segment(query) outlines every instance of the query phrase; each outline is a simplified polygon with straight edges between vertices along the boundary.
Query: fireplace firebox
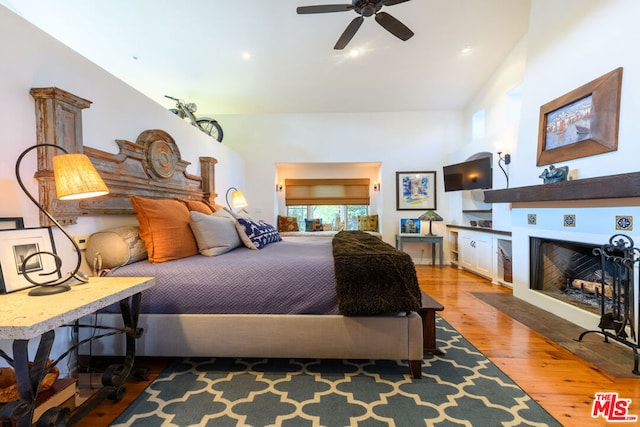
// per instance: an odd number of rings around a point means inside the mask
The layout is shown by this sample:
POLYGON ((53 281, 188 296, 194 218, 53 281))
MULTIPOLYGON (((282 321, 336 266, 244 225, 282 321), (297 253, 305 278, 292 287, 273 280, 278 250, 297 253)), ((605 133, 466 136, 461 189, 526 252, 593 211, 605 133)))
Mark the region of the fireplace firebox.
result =
POLYGON ((608 243, 601 246, 542 238, 530 237, 530 285, 531 289, 591 312, 600 315, 599 330, 586 331, 576 339, 580 342, 587 333, 602 333, 605 342, 612 339, 632 348, 634 356, 634 374, 640 375, 638 368, 638 336, 635 324, 640 308, 636 307, 635 296, 637 289, 635 274, 635 264, 640 260, 640 250, 634 247, 634 241, 626 235, 616 234, 610 238, 608 243))

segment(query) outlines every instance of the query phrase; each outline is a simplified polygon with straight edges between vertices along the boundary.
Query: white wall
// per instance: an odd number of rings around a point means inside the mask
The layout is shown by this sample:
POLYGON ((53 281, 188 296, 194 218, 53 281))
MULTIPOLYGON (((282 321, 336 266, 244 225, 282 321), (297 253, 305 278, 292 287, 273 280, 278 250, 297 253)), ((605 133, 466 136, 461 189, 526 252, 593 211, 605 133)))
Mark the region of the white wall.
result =
MULTIPOLYGON (((428 112, 328 114, 300 114, 229 116, 218 117, 225 129, 225 134, 234 135, 224 142, 242 154, 246 162, 246 195, 251 200, 250 213, 256 213, 251 210, 260 207, 264 220, 273 221, 275 217, 269 218, 263 216, 275 210, 275 189, 276 163, 333 162, 379 162, 382 188, 377 198, 378 211, 383 213, 381 228, 384 240, 393 245, 400 217, 417 217, 423 211, 396 211, 396 171, 436 171, 437 189, 437 210, 447 221, 450 214, 448 204, 443 192, 442 167, 446 162, 450 151, 462 144, 462 114, 458 111, 430 111, 428 112)), ((423 246, 407 245, 406 250, 416 258, 420 256, 423 246)), ((434 233, 444 234, 444 223, 434 223, 434 233)))
POLYGON ((538 177, 545 167, 536 167, 537 140, 540 106, 573 90, 618 67, 623 67, 622 93, 620 115, 618 150, 610 153, 562 162, 558 165, 568 165, 571 170, 576 170, 578 179, 638 171, 638 157, 637 138, 640 133, 640 122, 636 119, 640 108, 640 56, 636 54, 640 31, 637 19, 640 14, 640 2, 633 0, 534 0, 532 6, 527 51, 527 63, 524 81, 524 95, 517 147, 513 154, 512 173, 513 187, 543 183, 538 177))
MULTIPOLYGON (((18 187, 14 172, 14 165, 21 152, 36 143, 35 102, 28 93, 32 87, 57 87, 94 102, 90 108, 83 111, 83 135, 85 145, 111 152, 117 151, 116 138, 134 141, 141 131, 153 128, 162 128, 174 137, 181 151, 182 158, 192 163, 187 172, 199 176, 198 156, 213 156, 219 160, 216 170, 217 188, 225 188, 232 184, 244 185, 244 163, 241 157, 227 146, 214 141, 165 109, 25 21, 0 5, 0 56, 2 60, 2 70, 0 76, 0 92, 3 97, 0 107, 0 217, 24 217, 26 227, 39 227, 37 209, 18 187)), ((78 224, 66 228, 73 235, 86 234, 125 222, 134 223, 136 218, 94 217, 79 219, 78 224)), ((37 199, 37 183, 33 177, 36 167, 36 158, 34 150, 32 156, 24 159, 21 174, 26 186, 37 199)), ((61 233, 55 232, 56 248, 64 261, 63 270, 70 271, 75 264, 75 257, 69 244, 61 233)), ((8 343, 0 342, 5 349, 8 343)), ((67 338, 64 332, 60 337, 67 338)))

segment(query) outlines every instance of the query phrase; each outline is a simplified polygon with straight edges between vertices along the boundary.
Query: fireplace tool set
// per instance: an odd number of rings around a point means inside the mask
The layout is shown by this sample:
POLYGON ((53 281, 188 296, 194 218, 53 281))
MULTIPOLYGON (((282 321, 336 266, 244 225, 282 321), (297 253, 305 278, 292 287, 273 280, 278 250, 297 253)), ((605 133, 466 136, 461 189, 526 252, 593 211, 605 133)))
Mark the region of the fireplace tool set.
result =
POLYGON ((599 324, 599 330, 591 330, 583 332, 576 341, 582 341, 583 337, 590 333, 598 333, 603 335, 605 343, 612 339, 631 348, 634 355, 634 367, 632 372, 636 375, 640 375, 638 367, 638 335, 634 324, 636 314, 634 288, 635 284, 634 265, 640 261, 640 250, 634 247, 634 241, 629 237, 622 234, 616 234, 611 237, 608 243, 592 250, 593 254, 600 257, 602 271, 599 301, 601 316, 599 324))

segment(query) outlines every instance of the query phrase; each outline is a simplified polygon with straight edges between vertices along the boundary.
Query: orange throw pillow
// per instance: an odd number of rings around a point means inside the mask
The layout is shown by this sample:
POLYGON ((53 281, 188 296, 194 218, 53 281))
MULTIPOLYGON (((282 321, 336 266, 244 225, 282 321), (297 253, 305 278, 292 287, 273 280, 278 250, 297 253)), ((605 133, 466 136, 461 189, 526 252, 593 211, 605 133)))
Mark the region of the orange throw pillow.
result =
POLYGON ((140 225, 140 237, 145 243, 150 263, 159 263, 176 259, 183 258, 198 254, 198 247, 190 227, 190 214, 185 204, 175 199, 153 199, 136 196, 130 196, 131 201, 140 225))
POLYGON ((189 211, 194 211, 209 215, 213 213, 213 210, 210 205, 203 201, 197 200, 181 199, 177 199, 185 204, 189 211))

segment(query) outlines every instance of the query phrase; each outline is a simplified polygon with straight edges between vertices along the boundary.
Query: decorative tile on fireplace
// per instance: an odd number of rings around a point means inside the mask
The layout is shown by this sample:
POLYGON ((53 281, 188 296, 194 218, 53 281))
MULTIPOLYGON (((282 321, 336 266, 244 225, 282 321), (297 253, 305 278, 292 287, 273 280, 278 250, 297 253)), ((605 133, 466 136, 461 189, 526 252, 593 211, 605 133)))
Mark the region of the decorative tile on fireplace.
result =
POLYGON ((574 214, 570 214, 566 215, 565 213, 563 223, 564 227, 575 227, 576 225, 576 215, 574 214))
POLYGON ((536 225, 537 221, 537 214, 527 214, 527 219, 528 225, 536 225))
POLYGON ((631 231, 633 230, 633 216, 616 216, 616 230, 620 230, 631 231))

